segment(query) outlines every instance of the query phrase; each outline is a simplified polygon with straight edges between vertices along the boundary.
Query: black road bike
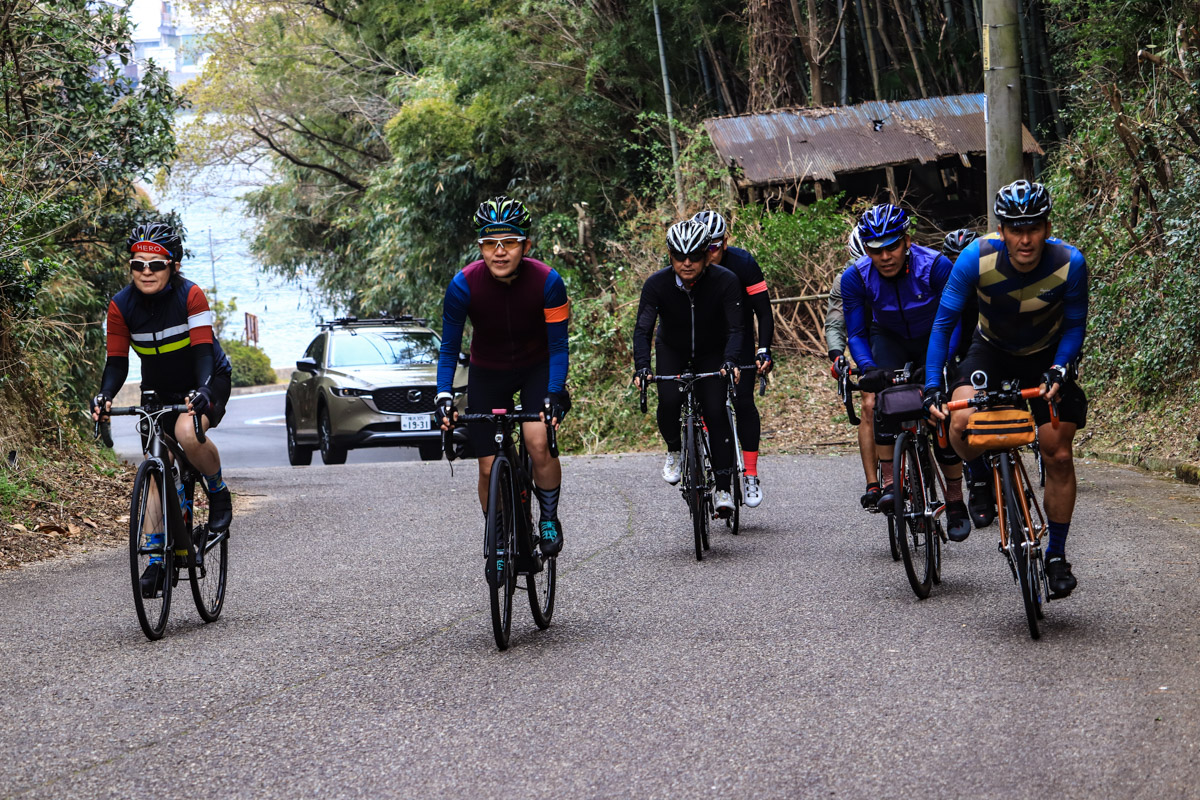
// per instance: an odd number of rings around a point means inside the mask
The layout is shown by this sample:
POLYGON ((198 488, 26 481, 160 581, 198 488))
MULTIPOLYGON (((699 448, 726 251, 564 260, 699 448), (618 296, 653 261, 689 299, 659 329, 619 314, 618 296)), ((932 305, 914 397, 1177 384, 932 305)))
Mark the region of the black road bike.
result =
MULTIPOLYGON (((484 540, 485 576, 488 585, 493 633, 498 649, 508 649, 511 628, 513 595, 518 588, 527 592, 532 616, 538 629, 546 629, 550 624, 554 609, 556 585, 556 556, 544 557, 538 547, 539 536, 533 524, 534 487, 531 460, 518 431, 521 423, 543 421, 539 414, 495 409, 491 414, 458 414, 455 423, 492 425, 499 449, 491 468, 484 540), (517 581, 522 575, 525 581, 523 585, 517 581)), ((547 398, 544 409, 551 456, 558 457, 556 430, 550 423, 551 406, 547 398)), ((452 434, 443 432, 443 448, 450 461, 457 457, 452 434)))
MULTIPOLYGON (((727 416, 732 433, 734 452, 734 465, 731 477, 731 492, 734 504, 734 512, 725 519, 727 528, 736 536, 740 531, 740 510, 744 503, 743 483, 745 476, 745 462, 738 432, 736 409, 736 385, 730 380, 727 387, 726 408, 727 416)), ((757 363, 745 366, 739 366, 743 380, 750 379, 750 375, 757 375, 759 383, 759 396, 765 395, 767 377, 757 373, 757 363)), ((707 440, 707 428, 704 434, 707 440)))
MULTIPOLYGON (((1044 618, 1043 605, 1050 597, 1044 564, 1043 540, 1047 531, 1046 519, 1038 502, 1022 458, 1020 445, 998 447, 985 453, 985 459, 992 472, 994 495, 997 499, 997 516, 1000 532, 999 552, 1005 556, 1015 582, 1020 588, 1029 632, 1033 639, 1040 639, 1040 620, 1044 618)), ((999 389, 988 391, 986 374, 978 371, 971 376, 972 386, 977 390, 974 397, 947 403, 949 412, 966 408, 987 409, 1020 409, 1024 401, 1042 395, 1039 388, 1020 389, 1017 380, 1002 381, 999 389)), ((1052 400, 1049 404, 1051 424, 1057 428, 1059 424, 1057 403, 1052 400)))
POLYGON ((918 598, 928 598, 933 584, 941 583, 942 544, 948 541, 942 520, 947 506, 938 496, 945 497, 945 484, 940 470, 935 466, 928 424, 923 419, 902 421, 902 429, 896 440, 894 452, 894 490, 897 539, 910 586, 918 598))
MULTIPOLYGON (((170 611, 173 589, 178 583, 181 571, 186 570, 197 612, 206 623, 218 620, 224 605, 227 575, 229 531, 211 532, 208 528, 208 501, 204 490, 195 491, 203 476, 188 460, 180 444, 162 427, 161 417, 174 413, 188 413, 188 406, 163 403, 153 391, 143 391, 140 406, 113 407, 106 416, 140 416, 138 427, 145 445, 146 458, 139 465, 134 482, 130 508, 129 557, 134 603, 142 631, 151 641, 162 638, 170 611), (162 580, 151 595, 142 591, 141 578, 153 560, 162 563, 162 580)), ((97 432, 107 446, 112 447, 110 424, 102 421, 96 425, 97 432)), ((192 417, 198 442, 206 442, 199 414, 192 417)))
MULTIPOLYGON (((650 375, 640 388, 640 408, 644 414, 647 410, 647 398, 648 382, 662 383, 671 381, 679 383, 684 396, 681 418, 682 457, 680 488, 692 519, 696 560, 702 561, 705 551, 709 550, 709 520, 715 519, 713 493, 715 481, 708 438, 704 428, 700 403, 695 391, 695 384, 703 380, 723 377, 720 371, 698 373, 684 373, 676 375, 650 375)), ((732 387, 732 375, 728 379, 732 387)))

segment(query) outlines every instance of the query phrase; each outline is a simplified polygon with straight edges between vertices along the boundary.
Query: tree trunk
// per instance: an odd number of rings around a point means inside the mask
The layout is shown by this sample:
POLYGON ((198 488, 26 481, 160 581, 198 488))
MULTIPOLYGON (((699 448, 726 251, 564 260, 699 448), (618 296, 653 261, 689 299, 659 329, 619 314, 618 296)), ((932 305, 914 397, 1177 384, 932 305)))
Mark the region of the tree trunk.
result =
POLYGON ((791 25, 784 22, 790 15, 787 6, 788 0, 750 0, 748 5, 750 98, 749 111, 759 112, 781 107, 802 104, 803 95, 792 79, 794 71, 791 25))
POLYGON ((1047 38, 1045 31, 1044 22, 1039 3, 1033 2, 1031 8, 1032 14, 1030 22, 1032 27, 1035 48, 1041 65, 1041 73, 1043 81, 1043 88, 1050 107, 1058 140, 1063 142, 1067 137, 1067 131, 1065 121, 1062 116, 1059 99, 1059 95, 1052 64, 1049 57, 1047 38))
MULTIPOLYGON (((823 106, 822 67, 820 58, 821 44, 816 0, 807 0, 808 23, 807 56, 809 66, 810 92, 811 104, 816 107, 823 106)), ((796 2, 792 0, 794 8, 796 2)))
POLYGON ((884 0, 875 0, 876 18, 877 22, 876 30, 891 62, 892 66, 904 81, 909 94, 913 95, 917 94, 918 89, 904 76, 899 57, 886 32, 886 25, 884 17, 884 0))
POLYGON ((1040 92, 1035 91, 1035 82, 1041 84, 1038 79, 1039 63, 1033 54, 1031 46, 1030 23, 1026 18, 1024 3, 1018 9, 1019 36, 1021 41, 1022 63, 1021 73, 1024 79, 1025 90, 1028 101, 1027 105, 1030 130, 1036 133, 1042 121, 1042 108, 1040 92))
POLYGON ((864 5, 864 0, 854 0, 860 29, 868 59, 868 64, 873 86, 874 100, 882 100, 878 65, 875 46, 865 12, 864 5))
POLYGON ((718 88, 727 108, 727 113, 738 114, 737 106, 733 93, 726 79, 718 57, 707 31, 701 23, 701 29, 704 46, 716 75, 718 88))
POLYGON ((894 5, 901 28, 910 56, 919 88, 921 97, 925 98, 929 97, 922 71, 919 64, 917 48, 909 32, 904 13, 899 0, 893 0, 894 5))
MULTIPOLYGON (((839 57, 840 75, 839 102, 842 106, 847 104, 848 88, 848 55, 846 27, 844 23, 839 30, 839 57)), ((837 9, 839 17, 844 17, 844 0, 837 0, 837 9)))

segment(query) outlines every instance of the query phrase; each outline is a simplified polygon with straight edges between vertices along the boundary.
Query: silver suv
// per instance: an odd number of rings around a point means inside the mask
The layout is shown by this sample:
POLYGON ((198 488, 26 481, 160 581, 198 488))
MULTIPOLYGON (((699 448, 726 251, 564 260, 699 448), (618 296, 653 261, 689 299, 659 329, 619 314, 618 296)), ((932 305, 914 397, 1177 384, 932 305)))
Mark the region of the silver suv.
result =
MULTIPOLYGON (((440 431, 434 421, 437 363, 441 338, 421 320, 406 315, 398 318, 358 319, 350 316, 325 323, 297 363, 286 393, 285 414, 289 463, 293 465, 309 465, 314 449, 320 449, 324 464, 344 464, 349 449, 385 446, 417 446, 422 460, 438 460, 442 456, 440 431)), ((465 371, 460 363, 455 384, 465 386, 465 371)))

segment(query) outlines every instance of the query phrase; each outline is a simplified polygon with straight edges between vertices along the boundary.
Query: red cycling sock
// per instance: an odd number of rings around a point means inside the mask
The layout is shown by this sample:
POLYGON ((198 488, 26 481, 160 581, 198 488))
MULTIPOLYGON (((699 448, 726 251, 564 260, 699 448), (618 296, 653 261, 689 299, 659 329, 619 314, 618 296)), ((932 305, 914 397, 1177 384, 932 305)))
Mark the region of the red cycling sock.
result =
POLYGON ((962 477, 953 479, 946 478, 945 492, 947 503, 959 502, 963 502, 963 492, 962 477))
POLYGON ((757 477, 757 467, 758 451, 743 451, 743 455, 745 464, 745 474, 748 476, 753 476, 757 477))

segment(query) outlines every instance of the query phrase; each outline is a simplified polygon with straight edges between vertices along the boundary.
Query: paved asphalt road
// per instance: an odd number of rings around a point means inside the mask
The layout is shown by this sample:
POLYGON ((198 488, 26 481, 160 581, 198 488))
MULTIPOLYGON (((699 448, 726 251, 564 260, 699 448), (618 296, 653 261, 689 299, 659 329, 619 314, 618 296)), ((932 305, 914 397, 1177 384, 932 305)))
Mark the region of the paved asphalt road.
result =
POLYGON ((887 550, 882 521, 856 509, 861 477, 856 457, 764 457, 765 500, 739 538, 717 531, 709 559, 696 563, 683 503, 658 477, 658 456, 568 457, 563 505, 566 539, 558 607, 551 629, 539 633, 523 608, 516 616, 511 650, 496 652, 488 620, 473 465, 417 462, 228 470, 230 482, 243 501, 234 525, 227 611, 217 623, 203 626, 182 590, 163 641, 146 642, 133 615, 125 553, 117 549, 0 574, 0 797, 79 798, 771 797, 776 798, 1179 798, 1200 796, 1200 627, 1197 622, 1198 490, 1106 466, 1081 465, 1081 492, 1070 550, 1081 585, 1071 599, 1049 604, 1042 641, 1029 640, 1018 593, 996 548, 994 526, 949 549, 943 582, 926 601, 917 601, 887 550))
MULTIPOLYGON (((284 420, 284 391, 257 394, 249 394, 231 397, 223 420, 213 434, 225 465, 241 467, 288 466, 284 420)), ((119 455, 136 464, 142 458, 141 447, 134 417, 115 417, 112 426, 114 448, 119 455)), ((416 449, 388 447, 350 450, 346 463, 352 464, 419 460, 416 449)), ((314 462, 319 464, 322 458, 318 450, 314 455, 314 462)))

